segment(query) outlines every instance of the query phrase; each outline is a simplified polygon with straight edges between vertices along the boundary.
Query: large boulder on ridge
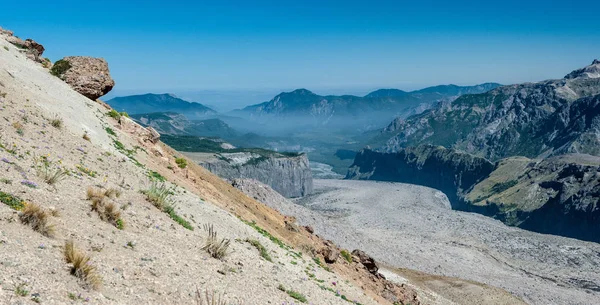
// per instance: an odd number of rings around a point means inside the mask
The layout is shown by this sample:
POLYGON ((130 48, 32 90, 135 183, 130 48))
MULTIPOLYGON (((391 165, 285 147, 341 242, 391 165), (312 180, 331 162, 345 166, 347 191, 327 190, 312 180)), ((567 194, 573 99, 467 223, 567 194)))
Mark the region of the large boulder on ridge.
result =
POLYGON ((70 85, 74 90, 91 99, 95 100, 111 91, 115 84, 114 80, 110 76, 108 64, 103 58, 98 58, 82 56, 69 56, 57 61, 51 69, 52 74, 60 78, 70 85))

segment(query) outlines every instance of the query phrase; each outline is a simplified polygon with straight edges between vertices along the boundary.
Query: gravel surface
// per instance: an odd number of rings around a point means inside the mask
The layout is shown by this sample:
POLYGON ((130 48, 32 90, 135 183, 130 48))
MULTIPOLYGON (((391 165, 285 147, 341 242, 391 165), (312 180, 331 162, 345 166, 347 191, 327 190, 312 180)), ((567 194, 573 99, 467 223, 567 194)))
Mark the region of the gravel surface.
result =
POLYGON ((415 185, 370 181, 315 180, 315 194, 295 201, 311 210, 282 204, 279 208, 285 213, 296 216, 300 224, 309 224, 314 227, 315 233, 332 240, 348 249, 360 248, 367 251, 380 261, 395 267, 409 268, 433 274, 463 278, 502 288, 532 304, 600 304, 600 245, 562 237, 540 234, 506 226, 500 222, 481 215, 450 210, 448 201, 442 193, 436 190, 415 185))

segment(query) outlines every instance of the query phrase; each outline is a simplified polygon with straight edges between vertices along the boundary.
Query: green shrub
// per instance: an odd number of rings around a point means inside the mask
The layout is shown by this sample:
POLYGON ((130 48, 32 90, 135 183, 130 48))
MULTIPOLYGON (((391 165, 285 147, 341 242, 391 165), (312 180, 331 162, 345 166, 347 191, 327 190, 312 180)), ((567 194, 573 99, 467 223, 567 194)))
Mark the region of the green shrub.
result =
POLYGON ((183 158, 176 158, 175 161, 176 165, 177 164, 179 168, 184 169, 187 165, 187 160, 183 158))
POLYGON ((50 73, 55 76, 59 77, 69 70, 71 68, 71 64, 67 61, 61 59, 54 63, 54 64, 50 70, 50 73))
POLYGON ((113 109, 108 112, 107 113, 108 116, 117 120, 119 120, 121 116, 121 114, 115 110, 113 109))
POLYGON ((352 263, 353 261, 352 256, 348 251, 344 249, 345 250, 341 250, 341 255, 348 263, 352 263))

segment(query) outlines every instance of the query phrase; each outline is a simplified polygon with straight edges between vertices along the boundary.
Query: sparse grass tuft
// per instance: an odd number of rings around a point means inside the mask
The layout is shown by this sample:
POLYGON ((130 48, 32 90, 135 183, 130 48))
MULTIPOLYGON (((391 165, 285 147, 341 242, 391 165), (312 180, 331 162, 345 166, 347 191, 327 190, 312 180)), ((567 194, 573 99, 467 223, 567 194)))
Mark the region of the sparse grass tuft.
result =
POLYGON ((111 188, 106 190, 104 190, 92 187, 87 188, 87 199, 92 201, 91 206, 92 211, 98 212, 100 219, 113 225, 117 228, 121 230, 125 228, 125 223, 121 216, 120 209, 116 206, 114 202, 105 202, 112 197, 115 198, 120 196, 120 191, 111 188))
POLYGON ((187 160, 183 158, 177 158, 176 157, 175 162, 179 168, 183 169, 187 167, 187 160))
POLYGON ((161 210, 163 210, 165 206, 170 205, 170 200, 171 192, 164 182, 160 184, 153 182, 149 189, 141 191, 146 195, 146 199, 150 202, 156 207, 161 210))
POLYGON ((90 257, 82 251, 75 247, 73 241, 66 241, 64 249, 64 256, 65 260, 68 264, 72 264, 71 270, 71 274, 77 277, 85 282, 89 287, 93 289, 97 289, 100 287, 102 280, 98 274, 95 266, 90 263, 90 257))
POLYGON ((54 186, 58 182, 65 179, 69 175, 69 171, 63 169, 59 167, 53 167, 51 162, 47 158, 43 157, 36 160, 36 167, 37 175, 44 180, 47 184, 54 186))
POLYGON ((270 262, 272 262, 272 259, 269 254, 267 249, 257 240, 247 239, 246 241, 256 248, 260 253, 261 257, 270 262))
POLYGON ((42 208, 38 205, 33 203, 27 203, 21 213, 19 217, 22 223, 31 226, 33 230, 38 232, 45 236, 49 237, 53 237, 55 234, 55 226, 49 223, 50 213, 42 208))
POLYGON ((55 116, 55 118, 50 121, 51 126, 52 126, 58 129, 61 129, 63 124, 63 120, 57 116, 55 116))
POLYGON ((208 237, 205 244, 201 249, 204 250, 210 255, 214 258, 221 259, 227 254, 227 250, 230 244, 230 240, 224 238, 219 241, 217 237, 217 232, 214 230, 213 225, 206 225, 205 223, 204 228, 208 233, 208 237))
POLYGON ((197 305, 226 305, 230 304, 225 301, 221 295, 216 295, 215 291, 209 292, 208 288, 203 294, 198 288, 196 290, 196 294, 195 298, 196 302, 197 305))
POLYGON ((146 195, 146 199, 154 205, 155 207, 164 212, 172 219, 179 224, 185 228, 189 230, 193 230, 193 226, 186 220, 177 214, 175 209, 175 205, 171 199, 171 190, 167 187, 165 183, 161 183, 153 182, 148 190, 142 190, 141 192, 146 195))
POLYGON ((105 196, 111 198, 119 198, 121 195, 122 194, 120 190, 113 188, 109 188, 105 190, 104 193, 105 196))
POLYGON ((88 200, 90 200, 94 198, 98 198, 103 199, 105 196, 105 191, 104 191, 101 189, 93 187, 89 186, 86 193, 87 197, 85 198, 88 200))

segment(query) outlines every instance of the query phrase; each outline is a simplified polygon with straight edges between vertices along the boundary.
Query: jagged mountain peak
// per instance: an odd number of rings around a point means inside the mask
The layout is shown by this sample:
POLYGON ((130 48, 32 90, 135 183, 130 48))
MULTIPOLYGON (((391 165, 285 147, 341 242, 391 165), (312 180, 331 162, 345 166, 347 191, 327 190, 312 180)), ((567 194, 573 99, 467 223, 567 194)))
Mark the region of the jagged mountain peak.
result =
POLYGON ((600 60, 596 59, 594 60, 593 60, 592 64, 580 69, 575 70, 564 77, 567 79, 584 78, 600 78, 600 60))

